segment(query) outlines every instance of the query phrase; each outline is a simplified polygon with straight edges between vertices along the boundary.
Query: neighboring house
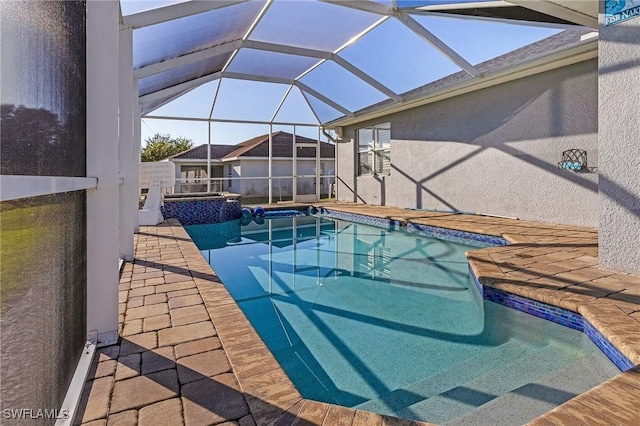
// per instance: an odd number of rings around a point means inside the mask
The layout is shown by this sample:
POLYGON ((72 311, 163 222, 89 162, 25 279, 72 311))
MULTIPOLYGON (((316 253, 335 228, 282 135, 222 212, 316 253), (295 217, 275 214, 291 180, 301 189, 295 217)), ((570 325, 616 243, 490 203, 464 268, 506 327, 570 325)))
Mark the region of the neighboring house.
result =
MULTIPOLYGON (((269 153, 269 135, 265 134, 240 143, 236 145, 211 145, 211 171, 207 171, 207 144, 201 145, 167 158, 176 164, 176 181, 175 192, 206 192, 207 188, 206 179, 210 177, 212 181, 211 192, 231 192, 257 199, 268 197, 269 153)), ((295 196, 298 201, 308 200, 316 195, 316 182, 315 177, 317 141, 312 139, 296 135, 297 154, 294 174, 293 149, 293 134, 279 131, 272 134, 272 158, 273 200, 290 200, 295 196), (296 190, 294 195, 293 175, 296 175, 296 190)), ((327 196, 334 181, 335 167, 335 146, 321 141, 320 146, 320 197, 327 196)))

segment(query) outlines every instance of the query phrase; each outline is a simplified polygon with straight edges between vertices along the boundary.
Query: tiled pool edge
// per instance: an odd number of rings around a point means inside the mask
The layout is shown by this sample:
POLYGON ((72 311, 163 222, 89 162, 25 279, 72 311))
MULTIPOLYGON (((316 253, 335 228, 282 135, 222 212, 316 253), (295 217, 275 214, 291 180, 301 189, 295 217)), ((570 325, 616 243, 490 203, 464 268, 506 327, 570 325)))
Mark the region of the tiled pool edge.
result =
MULTIPOLYGON (((590 339, 623 373, 635 365, 594 326, 580 314, 552 305, 540 302, 491 287, 482 285, 477 278, 471 267, 469 267, 470 276, 484 299, 536 316, 585 333, 590 339)), ((452 241, 484 247, 488 244, 503 246, 509 244, 505 238, 488 235, 418 224, 406 222, 406 231, 429 237, 446 239, 452 241)), ((323 212, 329 217, 395 230, 399 229, 402 223, 397 220, 344 212, 323 208, 323 212)))
POLYGON ((444 239, 448 241, 462 243, 468 245, 480 247, 487 247, 487 244, 494 246, 503 246, 509 244, 505 238, 482 234, 455 230, 451 229, 435 227, 427 225, 417 224, 411 222, 403 223, 397 220, 344 212, 325 208, 321 209, 328 217, 338 219, 379 227, 391 230, 399 230, 402 226, 406 226, 406 232, 413 233, 423 236, 444 239))
POLYGON ((383 228, 391 230, 398 230, 402 224, 400 221, 396 220, 364 215, 345 212, 324 208, 320 208, 321 215, 326 215, 331 218, 359 223, 383 228))
POLYGON ((628 370, 635 365, 623 354, 598 330, 586 319, 580 314, 555 306, 530 299, 487 286, 482 285, 471 268, 468 269, 473 281, 480 290, 483 297, 485 299, 508 307, 576 330, 585 333, 595 345, 623 372, 628 370))
POLYGON ((480 247, 495 246, 503 246, 509 244, 505 238, 488 235, 462 231, 444 228, 440 228, 427 225, 416 224, 409 222, 406 227, 409 233, 415 233, 422 236, 443 239, 454 242, 458 242, 463 244, 480 247))

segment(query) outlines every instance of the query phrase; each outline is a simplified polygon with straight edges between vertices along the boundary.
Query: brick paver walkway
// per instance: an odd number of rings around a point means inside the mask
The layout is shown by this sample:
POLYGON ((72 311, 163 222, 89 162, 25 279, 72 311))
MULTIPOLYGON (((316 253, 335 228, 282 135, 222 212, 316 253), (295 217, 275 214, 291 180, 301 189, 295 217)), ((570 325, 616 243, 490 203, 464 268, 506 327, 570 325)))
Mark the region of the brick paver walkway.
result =
MULTIPOLYGON (((181 226, 174 220, 157 227, 143 227, 136 237, 136 260, 126 264, 120 282, 120 344, 98 350, 83 395, 77 423, 96 425, 207 425, 211 424, 240 425, 403 425, 423 424, 303 399, 293 385, 181 226)), ((476 250, 468 255, 470 264, 482 284, 581 313, 636 364, 640 363, 640 277, 599 269, 597 265, 597 231, 592 229, 479 216, 458 215, 339 203, 334 203, 327 207, 349 212, 506 237, 513 245, 476 250)), ((640 411, 633 406, 640 397, 640 368, 636 367, 571 400, 536 420, 531 424, 640 424, 640 411)))

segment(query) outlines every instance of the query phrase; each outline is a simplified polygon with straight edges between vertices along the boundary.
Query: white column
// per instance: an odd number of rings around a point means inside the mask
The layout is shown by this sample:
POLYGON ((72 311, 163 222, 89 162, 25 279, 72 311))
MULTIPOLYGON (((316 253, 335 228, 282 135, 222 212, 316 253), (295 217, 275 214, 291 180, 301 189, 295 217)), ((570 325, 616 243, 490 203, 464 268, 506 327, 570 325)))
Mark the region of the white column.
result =
POLYGON ((297 202, 297 174, 298 176, 297 169, 297 158, 296 135, 296 128, 294 124, 293 129, 293 142, 292 140, 293 145, 292 150, 293 148, 292 159, 292 192, 293 202, 297 202))
POLYGON ((269 197, 269 204, 273 204, 273 193, 272 170, 272 138, 273 128, 272 124, 269 124, 269 128, 268 149, 269 154, 268 163, 268 175, 269 191, 268 189, 269 197))
POLYGON ((315 164, 316 172, 315 180, 316 186, 315 184, 316 190, 316 201, 320 201, 320 194, 321 190, 320 185, 320 169, 321 141, 320 128, 318 127, 317 145, 316 152, 315 164))
POLYGON ((133 123, 134 127, 134 134, 133 143, 134 155, 135 171, 132 177, 132 185, 135 185, 136 203, 136 213, 134 219, 134 232, 139 233, 139 216, 137 212, 138 208, 138 202, 140 198, 139 177, 139 169, 141 153, 141 146, 142 142, 141 137, 141 107, 138 98, 138 80, 134 78, 133 88, 134 98, 134 119, 133 123))
POLYGON ((87 176, 98 178, 98 187, 87 191, 87 323, 88 339, 101 346, 117 342, 118 322, 118 266, 119 244, 118 234, 119 222, 118 130, 119 44, 119 7, 116 1, 88 0, 87 8, 87 176))
POLYGON ((126 260, 133 260, 134 254, 134 246, 133 235, 137 224, 136 219, 138 215, 138 201, 137 174, 138 162, 134 145, 134 101, 137 101, 137 95, 134 97, 134 85, 132 47, 132 29, 124 29, 119 31, 119 47, 120 51, 119 60, 119 149, 120 184, 119 193, 120 208, 119 219, 120 223, 119 238, 119 251, 120 257, 126 260))

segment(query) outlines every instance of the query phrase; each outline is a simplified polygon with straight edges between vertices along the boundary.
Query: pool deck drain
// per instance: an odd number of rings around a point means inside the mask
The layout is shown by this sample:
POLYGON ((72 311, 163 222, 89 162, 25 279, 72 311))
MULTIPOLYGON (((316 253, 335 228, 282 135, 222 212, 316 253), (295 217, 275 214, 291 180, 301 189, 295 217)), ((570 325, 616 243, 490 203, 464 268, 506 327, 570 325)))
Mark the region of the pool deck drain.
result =
MULTIPOLYGON (((120 281, 120 344, 99 349, 86 383, 76 422, 89 425, 202 425, 209 424, 242 425, 415 425, 426 424, 304 399, 300 395, 180 224, 175 221, 168 221, 156 227, 142 227, 136 238, 135 261, 125 264, 120 281)), ((597 266, 597 229, 481 216, 463 215, 344 203, 326 203, 324 207, 355 214, 504 237, 512 245, 476 250, 467 257, 479 281, 484 285, 579 313, 588 320, 636 366, 531 421, 530 425, 584 424, 629 425, 640 424, 640 411, 634 406, 640 394, 640 276, 601 269, 597 266)))

